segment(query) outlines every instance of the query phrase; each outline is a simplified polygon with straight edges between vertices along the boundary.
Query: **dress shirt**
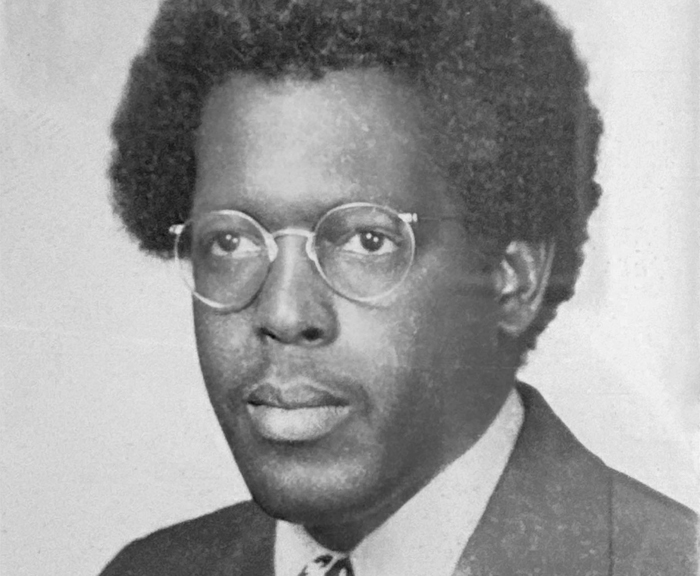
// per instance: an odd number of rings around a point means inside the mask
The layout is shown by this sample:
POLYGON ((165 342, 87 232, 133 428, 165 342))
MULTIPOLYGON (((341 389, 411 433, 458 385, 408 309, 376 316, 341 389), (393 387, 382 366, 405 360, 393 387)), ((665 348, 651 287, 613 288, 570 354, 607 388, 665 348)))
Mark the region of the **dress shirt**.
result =
MULTIPOLYGON (((478 523, 505 467, 513 448, 523 421, 523 407, 519 395, 513 390, 487 430, 473 446, 443 470, 383 524, 370 534, 349 554, 356 576, 405 576, 409 574, 423 574, 433 576, 452 576, 461 554, 478 523)), ((331 552, 316 542, 301 526, 277 520, 274 562, 276 576, 297 576, 309 561, 322 554, 331 552)))

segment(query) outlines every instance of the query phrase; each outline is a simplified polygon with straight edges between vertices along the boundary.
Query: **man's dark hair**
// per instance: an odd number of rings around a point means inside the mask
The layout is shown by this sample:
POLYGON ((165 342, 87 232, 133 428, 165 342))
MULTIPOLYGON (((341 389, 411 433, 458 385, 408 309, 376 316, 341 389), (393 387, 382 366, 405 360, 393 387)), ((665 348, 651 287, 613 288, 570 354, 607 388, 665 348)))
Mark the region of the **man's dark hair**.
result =
POLYGON ((144 52, 133 61, 127 89, 112 128, 116 144, 110 173, 114 186, 114 204, 128 231, 139 240, 142 249, 166 258, 173 255, 169 226, 189 218, 196 175, 195 142, 203 105, 212 88, 225 82, 234 71, 271 79, 288 76, 318 80, 330 71, 378 67, 420 92, 433 124, 434 159, 451 189, 463 198, 465 223, 471 232, 506 244, 509 240, 553 241, 556 249, 551 278, 538 319, 518 341, 520 354, 533 347, 537 336, 554 316, 557 305, 571 297, 582 261, 587 221, 598 201, 601 189, 594 181, 598 140, 602 130, 599 117, 586 92, 587 74, 575 52, 570 34, 561 27, 547 8, 533 0, 165 0, 153 26, 144 52))

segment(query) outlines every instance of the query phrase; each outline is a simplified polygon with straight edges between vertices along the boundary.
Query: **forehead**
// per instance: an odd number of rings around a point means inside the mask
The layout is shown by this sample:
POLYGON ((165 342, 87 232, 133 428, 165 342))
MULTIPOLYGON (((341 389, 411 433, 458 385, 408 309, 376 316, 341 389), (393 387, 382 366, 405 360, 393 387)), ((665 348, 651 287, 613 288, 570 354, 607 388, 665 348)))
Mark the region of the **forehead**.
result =
POLYGON ((281 79, 269 80, 249 75, 237 75, 213 91, 205 104, 197 147, 198 178, 193 211, 229 208, 302 216, 350 201, 369 201, 392 206, 400 210, 422 210, 434 197, 440 185, 431 163, 421 100, 417 92, 379 70, 332 72, 320 80, 281 79))

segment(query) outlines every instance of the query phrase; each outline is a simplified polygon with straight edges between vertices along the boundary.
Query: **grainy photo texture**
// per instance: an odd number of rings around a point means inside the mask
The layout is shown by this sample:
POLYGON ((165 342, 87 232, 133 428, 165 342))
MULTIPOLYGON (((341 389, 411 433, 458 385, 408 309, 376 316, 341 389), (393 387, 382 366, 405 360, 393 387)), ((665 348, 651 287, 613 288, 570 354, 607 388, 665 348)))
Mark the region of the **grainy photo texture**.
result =
POLYGON ((3 268, 11 272, 3 298, 2 348, 10 359, 3 390, 9 442, 2 473, 12 495, 3 506, 2 572, 123 576, 394 576, 563 575, 693 575, 698 573, 698 277, 696 115, 693 36, 697 8, 688 3, 664 22, 687 22, 676 39, 681 57, 670 63, 669 32, 657 26, 656 50, 637 48, 634 32, 655 29, 644 18, 624 17, 620 9, 533 0, 172 0, 99 5, 59 0, 5 1, 3 59, 9 73, 2 94, 5 133, 3 205, 3 268), (633 95, 634 105, 651 115, 640 130, 612 85, 633 95), (629 146, 641 132, 655 148, 629 146), (45 543, 59 532, 60 551, 45 543), (658 55, 644 64, 638 54, 658 55))

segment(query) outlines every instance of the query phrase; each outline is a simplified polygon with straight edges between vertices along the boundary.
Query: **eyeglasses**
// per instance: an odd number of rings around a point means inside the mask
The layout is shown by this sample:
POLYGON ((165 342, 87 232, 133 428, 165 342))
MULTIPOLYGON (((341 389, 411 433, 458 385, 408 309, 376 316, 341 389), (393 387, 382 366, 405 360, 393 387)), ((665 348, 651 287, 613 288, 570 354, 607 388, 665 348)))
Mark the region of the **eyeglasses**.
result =
POLYGON ((213 308, 224 311, 238 311, 250 304, 259 292, 279 251, 277 239, 284 236, 300 236, 306 238, 305 248, 307 257, 313 262, 318 273, 335 292, 353 301, 370 302, 386 296, 403 282, 412 264, 415 252, 415 237, 411 225, 419 220, 416 213, 399 213, 387 207, 369 203, 357 202, 335 207, 324 214, 313 229, 286 228, 271 233, 249 215, 235 210, 221 210, 200 214, 182 224, 172 225, 169 230, 175 237, 175 254, 186 283, 195 297, 213 308))

